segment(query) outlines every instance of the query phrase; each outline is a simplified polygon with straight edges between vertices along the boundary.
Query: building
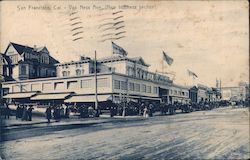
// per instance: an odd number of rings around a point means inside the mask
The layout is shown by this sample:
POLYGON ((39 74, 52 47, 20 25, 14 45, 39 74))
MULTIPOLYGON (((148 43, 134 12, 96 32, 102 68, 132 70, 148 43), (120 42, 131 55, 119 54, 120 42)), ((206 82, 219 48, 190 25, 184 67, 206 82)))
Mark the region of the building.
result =
POLYGON ((199 84, 196 86, 190 87, 189 92, 189 98, 190 98, 192 102, 196 103, 205 102, 215 102, 220 100, 221 98, 221 96, 220 89, 216 88, 211 88, 201 84, 199 84))
POLYGON ((241 82, 237 85, 239 86, 229 87, 222 87, 222 98, 223 100, 234 101, 244 101, 249 98, 249 85, 247 83, 241 82))
MULTIPOLYGON (((55 103, 62 104, 79 105, 83 103, 87 103, 91 105, 95 102, 95 87, 94 60, 86 57, 81 57, 80 61, 74 61, 66 63, 59 63, 55 64, 57 73, 56 77, 41 78, 21 80, 17 83, 13 81, 3 83, 3 87, 8 89, 9 93, 3 97, 9 99, 10 103, 14 101, 18 103, 36 103, 40 105, 46 105, 55 103)), ((172 85, 172 81, 166 76, 150 72, 148 70, 149 65, 145 63, 141 57, 137 58, 131 58, 114 55, 114 56, 103 58, 97 60, 97 98, 100 105, 101 105, 108 101, 112 101, 114 103, 121 103, 125 101, 140 102, 144 101, 150 103, 161 103, 161 97, 165 97, 165 99, 169 99, 169 90, 172 85)))
POLYGON ((52 77, 56 76, 56 67, 53 65, 59 62, 52 57, 51 57, 49 52, 47 48, 45 46, 43 47, 35 47, 37 46, 31 47, 22 45, 11 42, 10 42, 3 55, 4 58, 6 63, 3 66, 3 71, 2 71, 6 81, 17 80, 15 81, 21 80, 38 78, 47 77, 52 77))
POLYGON ((170 87, 169 94, 169 100, 171 104, 174 104, 174 102, 186 103, 190 102, 189 93, 189 87, 185 86, 177 85, 178 84, 174 84, 170 87))

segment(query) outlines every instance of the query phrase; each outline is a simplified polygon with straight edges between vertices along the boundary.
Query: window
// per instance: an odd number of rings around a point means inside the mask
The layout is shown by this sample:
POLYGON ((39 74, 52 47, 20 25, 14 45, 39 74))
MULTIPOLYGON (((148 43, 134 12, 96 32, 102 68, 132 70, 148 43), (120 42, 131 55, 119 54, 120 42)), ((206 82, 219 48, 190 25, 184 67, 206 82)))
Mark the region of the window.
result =
POLYGON ((66 77, 67 75, 67 71, 63 71, 62 74, 63 77, 66 77))
POLYGON ((146 91, 147 93, 151 93, 151 86, 147 86, 146 91))
POLYGON ((20 85, 21 91, 22 92, 27 92, 28 90, 27 89, 27 85, 20 85))
MULTIPOLYGON (((154 87, 153 92, 153 93, 157 94, 158 92, 157 91, 157 87, 154 87)), ((172 91, 172 90, 171 89, 171 91, 172 91)))
POLYGON ((12 92, 20 92, 21 90, 20 86, 18 85, 14 85, 16 86, 12 86, 12 92))
POLYGON ((78 84, 77 81, 71 81, 67 82, 67 88, 70 89, 77 89, 78 88, 78 84))
POLYGON ((142 84, 141 90, 142 92, 146 92, 146 85, 142 84))
POLYGON ((100 78, 102 79, 97 79, 97 86, 100 87, 108 87, 109 86, 108 83, 108 79, 106 78, 100 78))
POLYGON ((41 85, 39 84, 31 84, 31 91, 40 91, 41 89, 41 85))
POLYGON ((81 80, 81 88, 91 88, 92 86, 92 82, 91 84, 92 80, 91 79, 87 79, 85 80, 81 80))
POLYGON ((120 81, 116 80, 114 80, 114 89, 120 89, 120 81))
POLYGON ((54 89, 52 88, 54 88, 52 83, 43 83, 42 86, 43 91, 49 91, 54 89))
POLYGON ((81 75, 81 71, 82 70, 78 69, 76 71, 76 76, 80 76, 81 75))
POLYGON ((127 82, 123 81, 121 81, 121 89, 123 90, 127 90, 127 82))
POLYGON ((132 91, 134 91, 135 87, 134 83, 131 83, 130 81, 129 85, 129 89, 132 91))
POLYGON ((174 90, 174 94, 177 95, 177 90, 174 90))
POLYGON ((62 82, 55 82, 54 84, 54 88, 55 90, 59 90, 64 89, 64 83, 62 82))
POLYGON ((21 66, 21 74, 23 75, 27 74, 26 66, 22 65, 21 66))
POLYGON ((135 84, 135 90, 136 92, 140 92, 140 84, 135 84))

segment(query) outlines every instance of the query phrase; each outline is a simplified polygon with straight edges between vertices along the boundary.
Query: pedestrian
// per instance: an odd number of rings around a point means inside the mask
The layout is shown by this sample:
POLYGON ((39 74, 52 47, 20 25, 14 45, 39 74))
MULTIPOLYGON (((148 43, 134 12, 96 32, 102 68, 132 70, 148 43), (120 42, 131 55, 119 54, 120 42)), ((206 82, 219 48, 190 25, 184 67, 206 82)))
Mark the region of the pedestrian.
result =
POLYGON ((22 118, 24 107, 23 105, 20 105, 19 113, 18 114, 18 118, 22 118))
POLYGON ((10 109, 7 103, 3 103, 5 104, 5 119, 9 119, 10 117, 10 109))
POLYGON ((88 106, 88 113, 89 117, 94 117, 94 113, 93 108, 91 105, 89 108, 88 106))
POLYGON ((32 121, 32 110, 35 109, 31 106, 33 105, 30 105, 27 111, 28 121, 32 121))
POLYGON ((149 117, 152 117, 153 115, 153 104, 150 103, 149 106, 149 117))
POLYGON ((69 115, 70 111, 68 105, 65 110, 65 118, 69 118, 69 115))
POLYGON ((46 110, 45 114, 46 112, 46 117, 48 121, 48 123, 50 123, 51 115, 51 107, 49 106, 46 110))
POLYGON ((55 115, 54 119, 55 117, 56 122, 59 122, 61 117, 60 116, 60 108, 57 106, 54 110, 55 115))
POLYGON ((19 117, 20 111, 20 105, 18 103, 16 111, 16 119, 20 118, 19 117))
POLYGON ((142 110, 145 109, 145 104, 143 103, 142 102, 139 108, 139 116, 143 115, 143 114, 142 110))
POLYGON ((80 117, 78 118, 84 118, 84 106, 80 106, 79 109, 80 117))
POLYGON ((143 117, 148 118, 149 114, 148 113, 148 108, 146 107, 144 108, 143 117))
POLYGON ((60 113, 60 117, 63 117, 64 115, 64 108, 62 107, 60 108, 59 106, 60 110, 59 109, 60 113))
POLYGON ((25 105, 23 108, 22 119, 22 121, 26 121, 27 119, 27 107, 25 105))

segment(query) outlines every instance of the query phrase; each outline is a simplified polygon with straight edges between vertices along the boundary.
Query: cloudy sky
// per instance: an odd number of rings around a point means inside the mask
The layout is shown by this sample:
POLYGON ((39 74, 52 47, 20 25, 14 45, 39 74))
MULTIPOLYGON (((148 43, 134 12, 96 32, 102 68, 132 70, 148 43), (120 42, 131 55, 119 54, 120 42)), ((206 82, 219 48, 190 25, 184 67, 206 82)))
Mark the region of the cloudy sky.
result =
MULTIPOLYGON (((175 79, 176 83, 188 85, 193 83, 192 78, 187 75, 187 68, 196 73, 198 76, 194 83, 202 83, 214 87, 216 78, 221 79, 223 86, 229 86, 236 85, 240 81, 248 81, 249 73, 249 35, 248 8, 249 6, 247 1, 194 1, 190 2, 180 1, 150 1, 142 2, 122 1, 118 2, 112 1, 96 1, 92 2, 86 1, 66 1, 62 2, 48 1, 49 2, 39 1, 13 2, 1 1, 0 12, 0 35, 1 45, 0 51, 4 52, 9 42, 14 42, 30 46, 36 45, 41 46, 46 45, 52 56, 62 62, 76 60, 82 55, 93 57, 95 49, 99 58, 112 55, 111 39, 105 39, 105 35, 110 34, 105 28, 110 24, 121 21, 121 29, 117 30, 110 30, 113 34, 121 32, 118 40, 112 40, 124 48, 128 53, 128 57, 142 56, 147 63, 151 64, 150 71, 162 71, 162 50, 174 59, 174 63, 170 66, 164 63, 164 71, 176 73, 175 79), (80 27, 79 32, 81 33, 73 32, 76 27, 80 27), (119 17, 116 22, 110 19, 119 17), (81 22, 77 24, 72 26, 73 22, 81 22), (78 21, 70 20, 76 18, 78 21)), ((118 36, 107 36, 110 38, 118 38, 118 36)))

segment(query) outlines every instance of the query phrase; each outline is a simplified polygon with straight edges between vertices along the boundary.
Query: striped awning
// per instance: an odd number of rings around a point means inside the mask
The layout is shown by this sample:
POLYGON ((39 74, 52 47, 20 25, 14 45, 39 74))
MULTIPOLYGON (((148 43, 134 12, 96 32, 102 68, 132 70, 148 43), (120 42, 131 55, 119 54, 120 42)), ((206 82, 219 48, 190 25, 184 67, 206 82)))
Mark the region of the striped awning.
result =
POLYGON ((46 93, 48 94, 43 93, 42 94, 38 94, 30 99, 33 100, 63 100, 71 94, 69 93, 46 93))
MULTIPOLYGON (((85 103, 90 102, 95 102, 95 95, 75 95, 71 97, 70 98, 65 100, 64 102, 68 103, 81 102, 85 103)), ((111 100, 111 95, 99 95, 97 96, 98 102, 103 102, 109 100, 111 100)))
POLYGON ((14 99, 29 98, 35 95, 36 94, 38 93, 36 92, 20 92, 16 93, 10 93, 2 97, 6 99, 9 98, 14 99))

